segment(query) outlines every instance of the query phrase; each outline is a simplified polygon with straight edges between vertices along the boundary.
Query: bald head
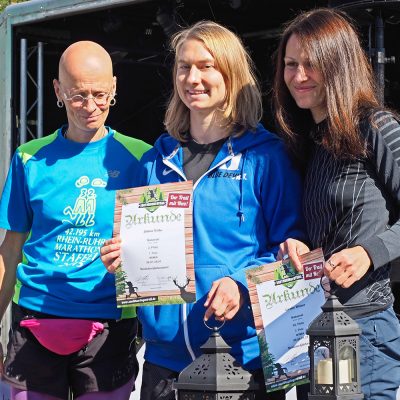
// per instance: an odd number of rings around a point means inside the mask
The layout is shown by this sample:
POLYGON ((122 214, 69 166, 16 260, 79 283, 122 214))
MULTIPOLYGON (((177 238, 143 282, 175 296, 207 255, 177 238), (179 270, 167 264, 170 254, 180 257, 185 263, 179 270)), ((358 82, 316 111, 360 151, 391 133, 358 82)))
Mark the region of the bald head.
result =
POLYGON ((60 59, 59 66, 59 80, 62 82, 73 78, 89 76, 93 76, 100 73, 103 76, 108 76, 111 80, 113 76, 112 60, 110 56, 104 48, 95 42, 89 41, 80 41, 72 44, 65 50, 60 59))
POLYGON ((100 137, 104 132, 104 124, 109 112, 109 106, 115 104, 114 97, 116 93, 116 77, 113 77, 112 59, 104 48, 95 42, 87 41, 80 41, 72 44, 62 54, 59 64, 59 79, 54 79, 53 83, 58 102, 65 105, 68 121, 68 137, 78 141, 85 141, 100 137), (107 99, 103 104, 97 101, 99 94, 107 99), (73 100, 77 95, 79 100, 73 100))

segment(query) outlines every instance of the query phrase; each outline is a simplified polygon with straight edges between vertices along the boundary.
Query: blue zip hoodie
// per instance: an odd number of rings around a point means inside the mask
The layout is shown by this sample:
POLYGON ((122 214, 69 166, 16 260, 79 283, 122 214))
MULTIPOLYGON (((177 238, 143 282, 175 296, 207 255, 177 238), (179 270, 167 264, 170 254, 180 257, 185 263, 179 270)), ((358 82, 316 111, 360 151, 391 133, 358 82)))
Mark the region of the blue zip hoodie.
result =
MULTIPOLYGON (((260 353, 245 278, 245 269, 275 261, 279 244, 289 237, 305 240, 304 225, 301 211, 302 183, 299 175, 293 166, 280 139, 266 130, 260 123, 255 132, 247 132, 239 137, 228 137, 208 170, 194 185, 193 204, 193 224, 196 291, 197 302, 180 305, 150 306, 138 306, 138 315, 143 327, 143 335, 146 342, 145 360, 175 371, 180 371, 202 353, 200 347, 207 339, 211 332, 203 322, 205 310, 204 303, 213 281, 228 276, 236 281, 245 295, 245 303, 232 320, 226 322, 220 330, 221 335, 232 348, 231 355, 249 371, 261 368, 260 353)), ((145 171, 138 185, 146 185, 187 180, 183 171, 183 152, 179 142, 165 132, 156 142, 154 148, 143 155, 141 162, 145 171)))

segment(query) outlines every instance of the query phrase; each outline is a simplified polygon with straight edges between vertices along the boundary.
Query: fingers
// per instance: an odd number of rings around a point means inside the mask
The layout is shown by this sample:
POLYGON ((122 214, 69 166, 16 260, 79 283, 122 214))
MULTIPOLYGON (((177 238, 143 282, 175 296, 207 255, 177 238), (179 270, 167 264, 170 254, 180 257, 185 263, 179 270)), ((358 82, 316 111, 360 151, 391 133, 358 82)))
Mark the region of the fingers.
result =
POLYGON ((283 260, 287 255, 287 247, 286 242, 284 242, 279 245, 279 249, 277 255, 277 260, 283 260))
POLYGON ((116 269, 121 263, 121 239, 118 237, 116 237, 105 241, 103 245, 100 250, 100 257, 102 262, 108 271, 113 273, 116 269))
POLYGON ((204 304, 205 307, 208 307, 214 296, 219 284, 219 281, 214 281, 210 290, 207 296, 206 302, 204 304))
POLYGON ((330 273, 331 280, 333 280, 337 285, 347 289, 351 284, 355 282, 355 280, 350 270, 343 267, 344 266, 339 266, 334 264, 334 267, 330 266, 331 270, 331 275, 330 273))
MULTIPOLYGON (((345 271, 343 264, 338 265, 340 264, 339 260, 335 261, 333 257, 332 257, 325 262, 324 271, 325 275, 332 281, 333 281, 339 285, 338 281, 337 280, 345 271)), ((347 273, 346 271, 346 275, 348 275, 347 273)))
POLYGON ((230 320, 235 316, 241 306, 242 298, 239 288, 236 282, 230 278, 226 277, 214 282, 204 304, 207 308, 205 312, 204 319, 206 321, 212 316, 219 321, 230 320))
POLYGON ((116 270, 120 265, 122 261, 122 259, 115 253, 110 253, 110 255, 106 257, 110 257, 111 259, 106 258, 102 258, 102 261, 108 272, 113 273, 115 273, 116 270))
POLYGON ((329 277, 330 280, 335 282, 339 286, 344 288, 348 288, 360 278, 354 273, 354 268, 351 266, 345 266, 347 265, 340 262, 337 264, 331 262, 329 266, 330 270, 329 277))
POLYGON ((239 305, 235 306, 230 308, 228 307, 225 312, 224 315, 224 319, 229 321, 229 320, 233 319, 235 315, 236 315, 239 310, 239 305))
POLYGON ((328 265, 332 268, 332 271, 335 267, 336 269, 336 264, 333 263, 331 259, 328 259, 327 261, 328 265))
POLYGON ((119 244, 117 243, 121 244, 122 240, 121 240, 120 236, 115 236, 117 237, 114 237, 105 241, 103 245, 103 247, 106 246, 113 244, 119 244))
POLYGON ((213 315, 216 320, 221 321, 225 320, 226 316, 228 313, 228 309, 223 302, 213 302, 206 310, 204 317, 204 321, 208 321, 213 315))
POLYGON ((371 266, 371 261, 365 250, 360 246, 355 246, 357 247, 345 249, 337 253, 332 254, 325 264, 324 271, 325 275, 332 281, 334 281, 339 287, 348 288, 365 275, 371 266))
POLYGON ((291 238, 280 244, 278 253, 277 258, 278 260, 282 260, 289 257, 292 263, 297 271, 301 272, 303 269, 299 256, 306 253, 310 251, 307 245, 300 241, 295 239, 291 239, 291 238))
POLYGON ((215 319, 220 318, 224 315, 225 310, 221 304, 221 299, 217 296, 215 296, 216 293, 219 285, 219 281, 214 281, 210 290, 207 296, 206 302, 204 304, 205 307, 207 307, 204 317, 204 320, 207 321, 213 315, 215 315, 215 319), (213 298, 216 297, 215 299, 213 298))

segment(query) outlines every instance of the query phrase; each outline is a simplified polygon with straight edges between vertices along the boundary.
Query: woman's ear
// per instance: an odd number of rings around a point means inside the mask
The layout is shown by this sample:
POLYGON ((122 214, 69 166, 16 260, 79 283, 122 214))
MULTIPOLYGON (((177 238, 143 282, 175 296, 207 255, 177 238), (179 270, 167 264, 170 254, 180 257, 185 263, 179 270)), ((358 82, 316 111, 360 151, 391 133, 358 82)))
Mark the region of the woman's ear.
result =
POLYGON ((56 79, 53 79, 53 85, 54 89, 57 99, 58 100, 62 100, 62 97, 60 91, 60 85, 58 79, 54 78, 56 79))

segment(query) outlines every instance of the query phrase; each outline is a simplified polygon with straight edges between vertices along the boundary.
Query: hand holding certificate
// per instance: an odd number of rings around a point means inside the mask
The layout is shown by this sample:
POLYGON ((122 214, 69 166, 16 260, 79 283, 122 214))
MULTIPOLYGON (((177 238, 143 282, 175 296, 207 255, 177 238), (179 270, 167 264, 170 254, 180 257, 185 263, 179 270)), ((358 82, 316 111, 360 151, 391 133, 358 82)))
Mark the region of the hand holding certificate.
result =
POLYGON ((114 224, 114 236, 118 235, 122 238, 121 255, 121 266, 116 272, 117 302, 119 307, 133 304, 138 305, 150 305, 173 304, 196 301, 195 290, 193 252, 192 217, 192 181, 171 183, 121 190, 117 191, 114 224))
POLYGON ((305 331, 310 323, 321 311, 320 307, 325 301, 324 291, 320 283, 324 262, 323 254, 321 248, 299 256, 304 272, 298 273, 289 259, 253 268, 247 271, 246 274, 255 324, 259 341, 264 374, 267 391, 286 389, 296 385, 308 382, 308 375, 310 364, 308 353, 309 341, 305 331))

